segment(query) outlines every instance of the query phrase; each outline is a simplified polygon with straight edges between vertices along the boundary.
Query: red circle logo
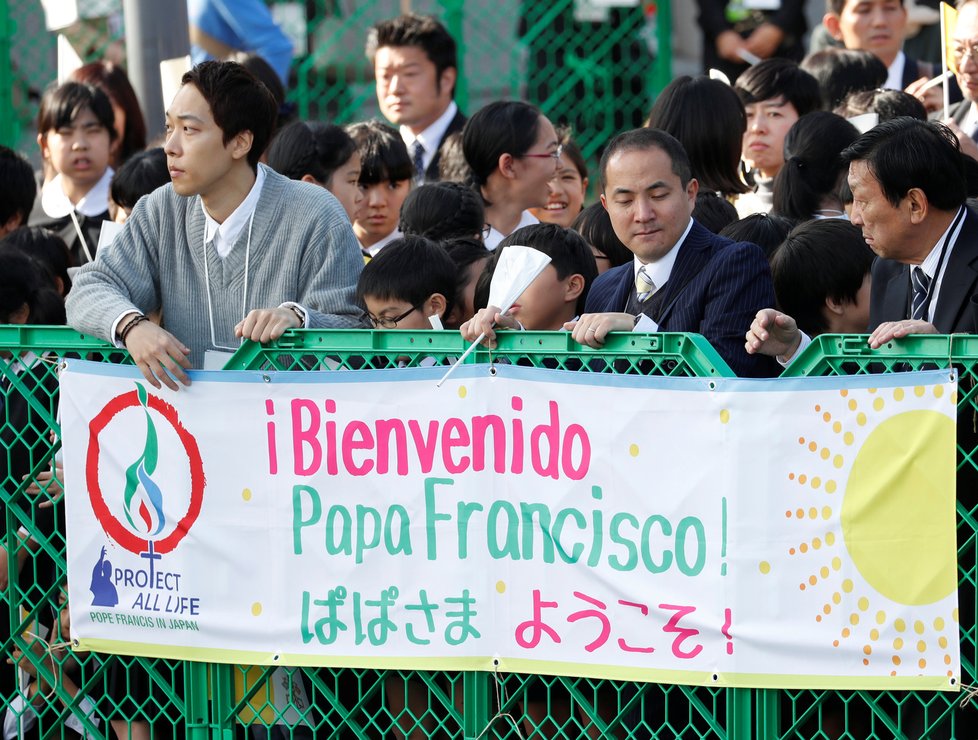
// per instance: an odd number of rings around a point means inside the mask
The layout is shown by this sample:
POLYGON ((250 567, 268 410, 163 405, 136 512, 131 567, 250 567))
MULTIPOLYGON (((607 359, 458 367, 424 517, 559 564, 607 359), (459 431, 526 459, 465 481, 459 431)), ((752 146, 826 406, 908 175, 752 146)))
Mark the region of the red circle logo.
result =
MULTIPOLYGON (((125 409, 142 407, 136 390, 113 398, 89 424, 90 438, 86 461, 86 477, 91 504, 95 515, 105 530, 119 545, 136 554, 143 552, 149 547, 150 539, 138 535, 126 527, 113 513, 106 502, 101 486, 98 473, 101 454, 100 435, 114 418, 125 409)), ((163 554, 172 551, 186 535, 199 515, 206 483, 202 461, 196 440, 182 424, 174 407, 156 396, 148 395, 146 407, 156 412, 171 426, 180 442, 189 462, 190 478, 190 489, 189 506, 170 534, 152 544, 154 551, 163 554)))

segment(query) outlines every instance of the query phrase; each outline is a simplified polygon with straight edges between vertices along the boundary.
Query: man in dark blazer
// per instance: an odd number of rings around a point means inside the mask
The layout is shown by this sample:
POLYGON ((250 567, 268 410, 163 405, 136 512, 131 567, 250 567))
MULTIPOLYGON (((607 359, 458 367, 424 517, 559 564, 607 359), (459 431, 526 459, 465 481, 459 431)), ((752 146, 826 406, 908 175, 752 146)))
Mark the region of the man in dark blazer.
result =
POLYGON ((457 75, 457 56, 455 40, 434 17, 408 14, 379 23, 372 28, 368 36, 366 51, 374 66, 377 98, 382 113, 392 123, 399 126, 400 132, 415 165, 415 184, 437 181, 442 147, 449 136, 462 130, 466 121, 453 99, 457 75))
MULTIPOLYGON (((849 184, 853 194, 852 223, 862 229, 863 237, 877 256, 871 271, 869 345, 875 349, 895 338, 924 333, 976 333, 976 305, 971 300, 978 290, 978 210, 966 204, 967 184, 964 161, 955 134, 938 122, 899 118, 879 124, 855 141, 841 156, 849 165, 849 184)), ((765 353, 789 360, 808 343, 789 317, 770 310, 759 313, 747 335, 747 352, 765 353)))
POLYGON ((602 187, 601 202, 608 211, 615 233, 634 255, 634 261, 608 271, 595 280, 587 299, 585 312, 573 327, 573 339, 585 345, 601 347, 609 331, 654 331, 701 333, 739 376, 758 377, 777 375, 779 368, 770 358, 748 355, 743 349, 743 336, 756 312, 774 301, 773 285, 767 261, 758 246, 744 242, 736 243, 713 234, 691 219, 699 184, 692 178, 688 156, 678 141, 661 130, 645 128, 626 132, 615 137, 605 150, 600 165, 602 187))
POLYGON ((878 258, 873 265, 870 310, 871 346, 879 346, 890 339, 912 333, 975 333, 975 310, 971 301, 978 287, 978 211, 966 205, 967 181, 958 141, 947 128, 938 123, 899 117, 873 128, 842 153, 849 166, 849 182, 854 198, 851 217, 878 258))

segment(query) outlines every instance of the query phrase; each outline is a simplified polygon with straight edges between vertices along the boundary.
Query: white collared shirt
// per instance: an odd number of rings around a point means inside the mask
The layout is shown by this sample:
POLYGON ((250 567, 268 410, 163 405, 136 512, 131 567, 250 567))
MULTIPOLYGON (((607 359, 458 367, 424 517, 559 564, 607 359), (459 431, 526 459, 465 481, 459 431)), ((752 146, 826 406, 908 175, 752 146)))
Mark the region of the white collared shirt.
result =
MULTIPOLYGON (((953 219, 947 230, 940 237, 928 255, 919 266, 931 280, 929 295, 930 296, 926 320, 933 323, 936 308, 938 304, 941 284, 953 251, 957 239, 963 226, 966 214, 958 220, 956 226, 953 219), (949 236, 948 247, 943 262, 940 266, 940 272, 935 276, 941 256, 943 244, 949 236), (953 225, 954 231, 950 232, 953 225)), ((911 282, 911 295, 913 287, 911 274, 915 266, 911 266, 908 277, 911 282)), ((961 213, 963 207, 958 209, 956 216, 961 213)))
POLYGON ((413 158, 415 141, 419 141, 424 148, 423 159, 423 170, 420 176, 422 177, 429 167, 440 144, 448 128, 458 111, 458 107, 454 101, 450 101, 449 105, 439 118, 417 135, 413 134, 407 126, 400 126, 400 134, 408 150, 409 155, 413 158))
POLYGON ((89 218, 98 216, 108 211, 109 189, 114 172, 112 168, 108 167, 99 180, 74 206, 65 193, 62 186, 62 175, 58 174, 42 187, 41 194, 41 206, 46 215, 52 218, 62 218, 69 215, 73 210, 89 218))
POLYGON ((248 194, 235 210, 227 217, 223 223, 219 223, 209 214, 201 199, 201 209, 205 217, 205 231, 204 238, 205 244, 212 240, 218 255, 223 259, 229 254, 242 230, 247 226, 257 207, 266 175, 263 169, 260 165, 257 169, 255 182, 248 194))
POLYGON ((889 73, 883 87, 885 89, 904 90, 902 82, 906 63, 906 55, 901 50, 887 69, 889 73))
POLYGON ((395 230, 369 247, 362 247, 363 251, 367 253, 372 258, 376 256, 381 250, 384 247, 394 240, 402 237, 403 235, 401 231, 396 227, 395 230))
POLYGON ((641 262, 636 255, 633 259, 633 278, 637 278, 638 273, 642 266, 646 266, 646 273, 656 287, 655 292, 668 281, 679 251, 691 229, 694 222, 691 216, 684 231, 674 246, 662 257, 657 261, 646 263, 641 262))
MULTIPOLYGON (((490 225, 489 231, 484 240, 485 247, 490 251, 494 251, 499 244, 509 234, 503 234, 494 227, 490 225)), ((527 210, 521 214, 521 218, 519 222, 513 230, 514 232, 519 229, 528 226, 539 224, 541 222, 527 210)))
POLYGON ((969 107, 967 115, 961 123, 960 127, 968 136, 974 138, 975 131, 978 131, 978 104, 972 103, 969 107))

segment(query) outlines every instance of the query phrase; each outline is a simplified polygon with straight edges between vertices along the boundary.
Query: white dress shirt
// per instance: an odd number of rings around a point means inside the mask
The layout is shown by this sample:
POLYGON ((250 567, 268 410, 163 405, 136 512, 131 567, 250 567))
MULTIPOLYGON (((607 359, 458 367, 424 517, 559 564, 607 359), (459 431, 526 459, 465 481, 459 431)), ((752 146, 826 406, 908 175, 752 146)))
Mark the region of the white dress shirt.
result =
POLYGON ((400 126, 400 134, 413 160, 415 141, 419 141, 424 148, 423 159, 423 172, 427 171, 442 140, 448 128, 458 111, 456 103, 452 101, 440 117, 417 135, 413 134, 407 126, 400 126))

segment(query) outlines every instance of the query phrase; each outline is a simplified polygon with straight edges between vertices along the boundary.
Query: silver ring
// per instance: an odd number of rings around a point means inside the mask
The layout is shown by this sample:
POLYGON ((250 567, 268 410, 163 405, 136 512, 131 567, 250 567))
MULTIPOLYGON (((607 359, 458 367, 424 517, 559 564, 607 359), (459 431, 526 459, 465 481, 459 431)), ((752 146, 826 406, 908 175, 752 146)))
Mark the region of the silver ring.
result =
POLYGON ((587 333, 594 333, 595 331, 596 330, 592 327, 587 330, 587 333))

